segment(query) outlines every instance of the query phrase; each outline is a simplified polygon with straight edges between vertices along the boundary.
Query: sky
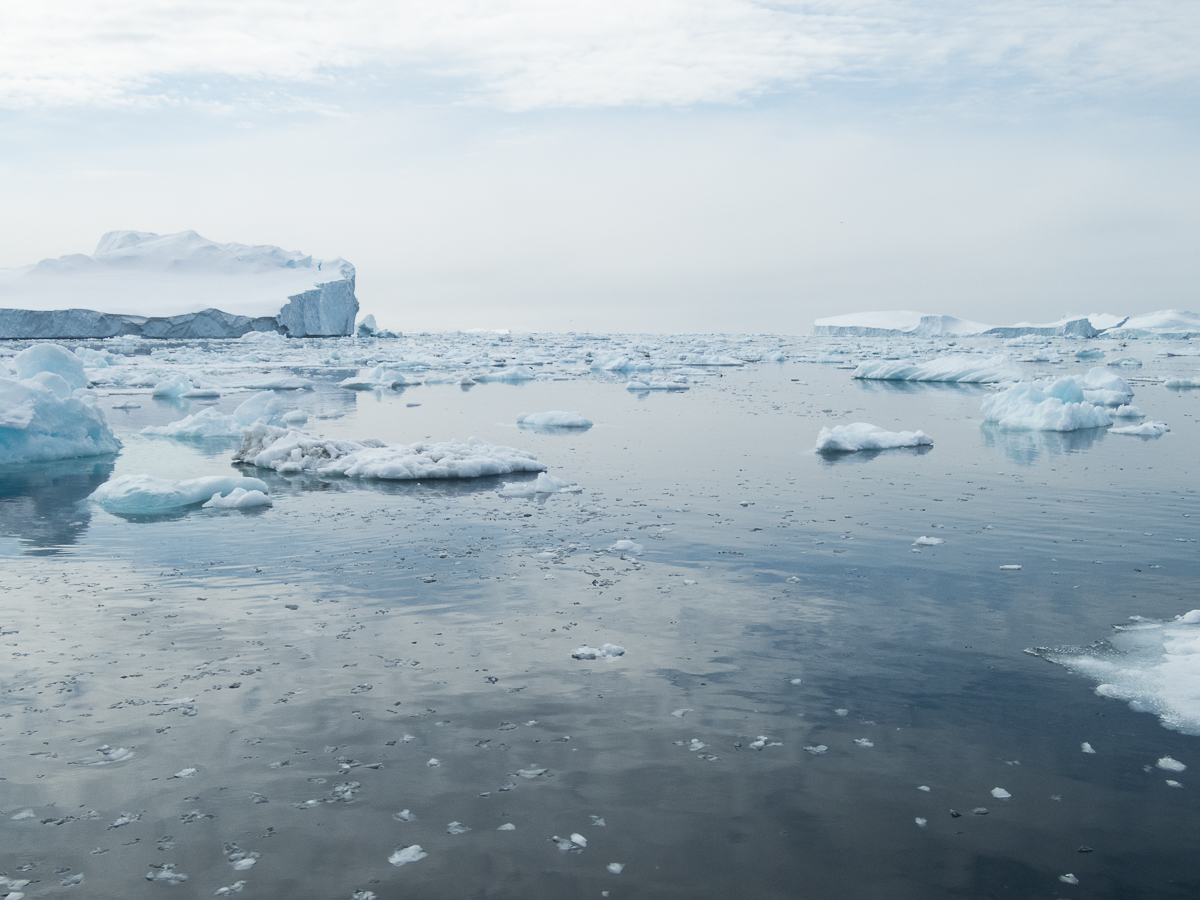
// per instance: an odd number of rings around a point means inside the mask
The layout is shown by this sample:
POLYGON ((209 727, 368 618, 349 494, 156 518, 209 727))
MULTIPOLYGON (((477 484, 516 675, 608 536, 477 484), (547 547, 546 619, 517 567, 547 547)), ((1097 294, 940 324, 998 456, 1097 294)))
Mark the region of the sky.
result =
POLYGON ((816 318, 860 311, 908 309, 998 324, 1051 321, 1069 313, 1200 309, 1200 5, 1174 0, 1044 2, 948 0, 602 0, 342 0, 110 0, 102 4, 43 0, 0 8, 0 269, 93 249, 103 233, 120 228, 165 233, 192 229, 216 241, 273 244, 355 264, 359 301, 383 326, 405 331, 500 328, 528 331, 716 331, 805 333, 816 318))

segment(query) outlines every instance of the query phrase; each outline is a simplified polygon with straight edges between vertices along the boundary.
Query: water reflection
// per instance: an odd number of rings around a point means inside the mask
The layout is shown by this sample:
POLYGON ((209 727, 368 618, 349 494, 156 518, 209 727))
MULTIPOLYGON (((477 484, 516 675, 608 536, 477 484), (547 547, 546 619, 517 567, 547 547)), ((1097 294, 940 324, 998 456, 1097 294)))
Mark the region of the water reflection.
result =
POLYGON ((934 450, 932 445, 923 445, 916 447, 910 447, 875 450, 849 451, 815 451, 818 458, 823 466, 863 464, 871 461, 884 454, 894 455, 922 456, 934 450))
POLYGON ((549 425, 543 425, 531 424, 524 422, 519 422, 517 426, 519 430, 534 432, 539 434, 554 435, 566 435, 581 434, 591 429, 593 425, 579 426, 549 425))
POLYGON ((114 455, 6 467, 0 474, 0 518, 5 533, 17 536, 23 546, 23 552, 41 555, 51 555, 80 540, 89 525, 91 513, 81 502, 110 477, 116 464, 114 455))
POLYGON ((982 423, 980 429, 985 447, 1001 450, 1011 461, 1024 466, 1032 465, 1041 454, 1056 455, 1071 452, 1083 452, 1091 449, 1096 442, 1103 440, 1107 432, 1107 428, 1092 428, 1066 432, 1046 431, 1021 431, 1005 429, 991 423, 982 423))
POLYGON ((853 379, 854 383, 863 391, 873 393, 933 394, 938 392, 962 395, 978 395, 988 390, 988 385, 944 382, 922 382, 875 379, 853 379))

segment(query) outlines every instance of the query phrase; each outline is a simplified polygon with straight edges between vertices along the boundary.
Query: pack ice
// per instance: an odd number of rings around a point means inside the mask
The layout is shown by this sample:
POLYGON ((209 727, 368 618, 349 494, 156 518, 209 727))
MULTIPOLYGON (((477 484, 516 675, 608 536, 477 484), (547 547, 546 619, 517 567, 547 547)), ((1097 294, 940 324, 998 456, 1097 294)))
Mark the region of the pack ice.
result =
POLYGON ((165 235, 133 231, 114 231, 103 235, 93 255, 73 254, 16 269, 0 270, 0 338, 100 338, 124 335, 164 338, 235 338, 251 332, 279 332, 293 337, 353 334, 357 305, 354 267, 343 259, 321 260, 273 246, 213 242, 191 231, 165 235), (213 308, 218 301, 227 309, 213 308))
POLYGON ((13 358, 17 378, 0 377, 0 464, 35 462, 115 453, 122 446, 108 425, 103 413, 95 404, 95 398, 88 390, 82 362, 63 348, 54 344, 40 344, 23 350, 13 358))
POLYGON ((437 478, 469 478, 511 474, 515 472, 543 472, 547 468, 530 453, 470 437, 466 443, 451 441, 438 443, 386 444, 376 441, 333 440, 314 437, 303 432, 258 423, 245 430, 241 446, 233 460, 286 473, 310 472, 321 475, 337 475, 355 478, 410 480, 437 478))
POLYGON ((882 428, 868 423, 851 423, 853 424, 822 428, 816 441, 816 450, 823 452, 851 452, 869 450, 879 450, 932 445, 932 438, 920 431, 889 432, 882 428))

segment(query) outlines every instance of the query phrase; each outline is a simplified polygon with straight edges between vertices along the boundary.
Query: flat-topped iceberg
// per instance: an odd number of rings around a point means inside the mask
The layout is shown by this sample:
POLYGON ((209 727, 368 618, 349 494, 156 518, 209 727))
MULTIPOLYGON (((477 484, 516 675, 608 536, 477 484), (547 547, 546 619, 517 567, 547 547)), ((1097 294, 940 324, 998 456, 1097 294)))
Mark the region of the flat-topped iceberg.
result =
POLYGON ((525 413, 518 415, 517 420, 518 425, 534 427, 546 427, 586 429, 593 426, 593 422, 576 411, 571 412, 554 410, 540 413, 525 413))
POLYGON ((245 431, 242 445, 233 460, 286 473, 310 472, 318 475, 401 480, 467 478, 545 471, 547 467, 527 452, 491 443, 472 437, 466 442, 416 443, 408 445, 386 444, 376 441, 333 440, 319 438, 300 432, 263 424, 256 424, 245 431))
POLYGON ((191 231, 168 235, 116 230, 103 235, 93 255, 73 254, 16 269, 0 270, 0 338, 98 338, 126 335, 160 338, 236 338, 251 332, 275 331, 292 337, 350 335, 359 307, 354 294, 355 270, 345 259, 317 260, 310 256, 272 246, 213 242, 191 231))
POLYGON ((985 421, 1007 429, 1019 430, 1064 432, 1112 425, 1112 419, 1104 409, 1087 401, 1082 388, 1075 379, 1067 377, 1051 382, 1043 381, 1021 382, 984 400, 981 409, 985 421))
POLYGON ((17 379, 0 377, 0 465, 47 461, 115 453, 121 446, 89 391, 82 364, 76 357, 57 345, 43 344, 28 348, 14 357, 17 379))
POLYGON ((814 334, 819 336, 884 337, 904 335, 920 337, 974 335, 987 331, 991 326, 981 323, 944 315, 929 315, 918 312, 902 310, 898 311, 863 312, 817 319, 814 324, 814 334))
POLYGON ((880 450, 933 445, 932 439, 922 431, 891 432, 869 423, 851 423, 853 424, 822 428, 817 439, 816 448, 819 452, 852 452, 872 450, 880 450))
POLYGON ((1022 374, 1020 367, 1009 357, 1000 355, 984 358, 967 354, 951 354, 924 361, 906 360, 881 360, 862 363, 852 374, 857 379, 924 382, 989 383, 1019 380, 1022 374))

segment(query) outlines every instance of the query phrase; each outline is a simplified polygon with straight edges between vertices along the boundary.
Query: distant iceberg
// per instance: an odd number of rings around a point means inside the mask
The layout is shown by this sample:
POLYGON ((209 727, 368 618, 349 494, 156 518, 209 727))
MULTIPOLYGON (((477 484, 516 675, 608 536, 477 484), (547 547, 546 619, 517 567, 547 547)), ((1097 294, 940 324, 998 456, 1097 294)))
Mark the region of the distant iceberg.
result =
POLYGON ((927 382, 988 383, 1020 380, 1022 373, 1020 367, 1009 357, 1001 355, 984 358, 968 354, 952 354, 925 361, 899 360, 882 360, 863 363, 855 370, 852 377, 858 379, 927 382))
POLYGON ((269 245, 218 244, 190 231, 168 235, 116 230, 103 235, 93 255, 75 254, 45 260, 24 268, 0 270, 0 338, 19 339, 103 338, 124 335, 158 338, 238 338, 250 332, 277 332, 294 337, 352 335, 358 308, 354 267, 342 259, 322 260, 269 245), (228 310, 213 308, 218 302, 228 310))
MULTIPOLYGON (((853 337, 897 337, 904 336, 921 337, 988 336, 1004 338, 1027 336, 1066 336, 1093 338, 1111 329, 1117 329, 1127 325, 1130 320, 1107 314, 1095 314, 1066 316, 1056 322, 1037 324, 1024 322, 1008 326, 994 326, 946 315, 933 315, 903 310, 897 311, 863 312, 819 319, 814 322, 814 334, 818 336, 853 337)), ((1200 331, 1200 316, 1197 320, 1197 330, 1200 331)))
POLYGON ((525 413, 518 415, 517 420, 518 425, 566 428, 587 429, 593 426, 593 422, 576 411, 571 412, 554 410, 540 413, 525 413))

